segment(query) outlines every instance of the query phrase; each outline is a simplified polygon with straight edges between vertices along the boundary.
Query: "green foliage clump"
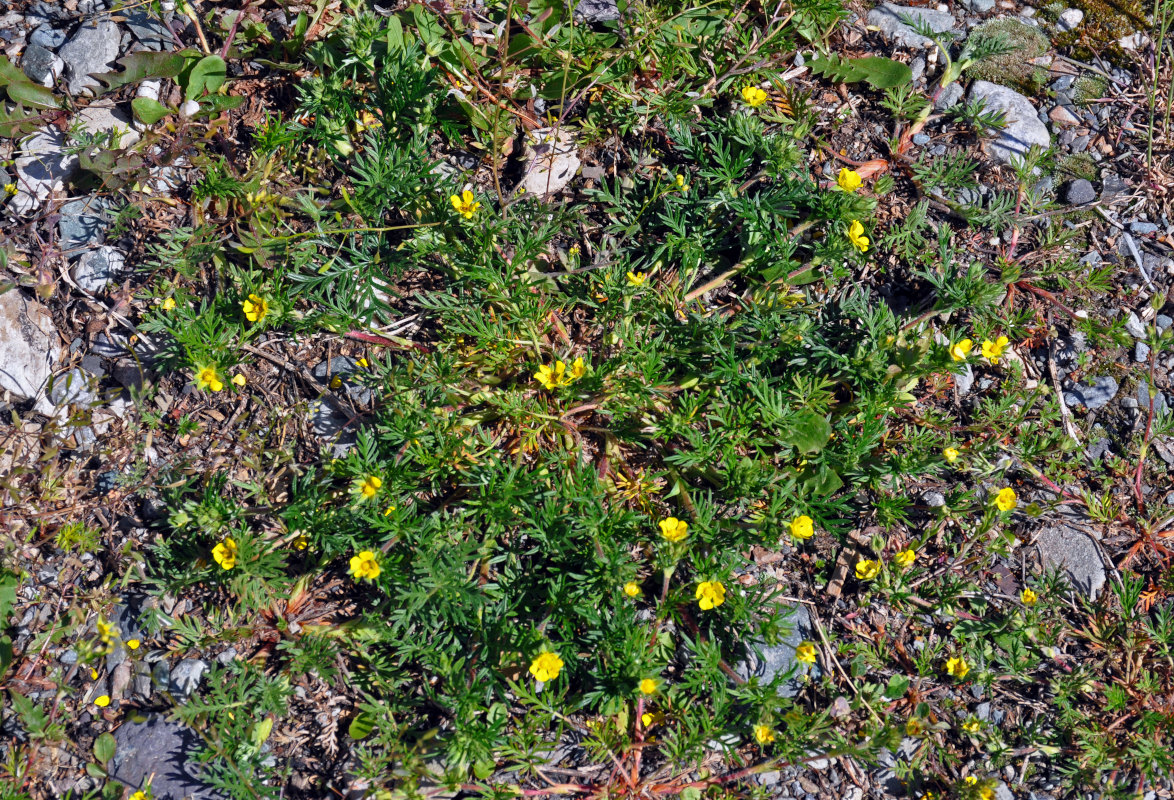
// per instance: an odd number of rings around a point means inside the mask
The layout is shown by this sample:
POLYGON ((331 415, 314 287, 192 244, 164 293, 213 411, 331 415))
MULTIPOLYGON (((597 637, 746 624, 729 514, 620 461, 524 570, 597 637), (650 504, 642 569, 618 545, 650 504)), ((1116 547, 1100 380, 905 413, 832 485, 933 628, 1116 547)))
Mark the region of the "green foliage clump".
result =
POLYGON ((1048 75, 1047 69, 1033 64, 1030 61, 1047 53, 1050 46, 1049 40, 1038 28, 1009 17, 1004 17, 985 22, 975 28, 970 35, 970 40, 1001 39, 1006 46, 1003 52, 980 61, 971 67, 970 74, 974 78, 1001 84, 1032 95, 1046 82, 1048 75))

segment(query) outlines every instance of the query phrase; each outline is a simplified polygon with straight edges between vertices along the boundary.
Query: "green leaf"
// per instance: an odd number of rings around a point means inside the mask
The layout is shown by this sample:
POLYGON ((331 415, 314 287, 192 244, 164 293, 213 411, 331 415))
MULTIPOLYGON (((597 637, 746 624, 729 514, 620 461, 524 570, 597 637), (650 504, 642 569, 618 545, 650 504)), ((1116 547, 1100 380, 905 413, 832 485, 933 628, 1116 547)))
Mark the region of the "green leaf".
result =
POLYGON ((787 441, 802 453, 809 455, 817 453, 821 450, 830 438, 832 433, 831 426, 824 417, 813 412, 800 412, 791 420, 790 429, 787 434, 787 441))
POLYGON ((104 732, 95 739, 93 746, 93 752, 96 759, 99 763, 105 765, 114 757, 117 749, 116 741, 113 735, 108 732, 104 732))
POLYGON ((108 774, 102 766, 92 763, 87 763, 85 769, 88 775, 95 778, 102 779, 106 778, 108 774))
POLYGON ((894 675, 890 679, 884 693, 886 698, 891 699, 896 699, 902 697, 908 689, 910 682, 908 676, 898 675, 894 675))
POLYGON ((861 58, 843 59, 833 53, 815 59, 809 64, 815 74, 825 76, 837 82, 846 83, 865 81, 877 88, 891 88, 912 83, 912 72, 909 66, 887 58, 876 56, 861 58))
POLYGON ((218 55, 208 55, 198 61, 188 74, 185 89, 185 100, 194 100, 206 93, 212 93, 218 90, 224 83, 227 77, 226 62, 218 55))
POLYGON ((156 123, 171 113, 170 109, 157 101, 147 97, 136 97, 132 102, 132 108, 135 118, 145 124, 151 125, 156 123))
POLYGON ((348 734, 352 739, 359 740, 366 738, 373 731, 375 723, 373 716, 365 712, 359 712, 352 720, 348 728, 348 734))
POLYGON ((14 102, 36 108, 56 109, 61 107, 61 102, 50 90, 33 82, 19 69, 12 65, 6 56, 0 55, 0 87, 4 88, 9 96, 14 102))
POLYGON ((150 79, 174 78, 181 73, 185 64, 185 54, 194 51, 184 51, 173 53, 148 52, 144 51, 131 54, 115 62, 123 69, 118 72, 99 73, 92 76, 106 85, 103 93, 113 91, 127 85, 150 79))
POLYGON ((680 794, 682 800, 701 800, 702 792, 700 788, 695 786, 690 786, 683 789, 680 794))

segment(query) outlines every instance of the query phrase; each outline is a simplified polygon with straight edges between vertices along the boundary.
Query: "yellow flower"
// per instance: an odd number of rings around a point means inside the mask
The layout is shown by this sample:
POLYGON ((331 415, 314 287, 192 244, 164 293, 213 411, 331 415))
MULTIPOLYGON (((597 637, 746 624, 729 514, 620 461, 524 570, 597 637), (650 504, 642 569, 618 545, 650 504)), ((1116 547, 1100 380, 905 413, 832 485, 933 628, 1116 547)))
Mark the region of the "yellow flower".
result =
POLYGON ((755 740, 761 745, 765 745, 775 741, 775 734, 771 727, 762 724, 754 725, 753 733, 755 740))
POLYGON ((808 515, 801 515, 790 522, 789 527, 791 536, 799 540, 805 540, 810 539, 813 535, 813 521, 808 515))
POLYGON ((1021 602, 1026 605, 1034 605, 1038 600, 1038 595, 1030 587, 1025 587, 1021 593, 1021 602))
POLYGON ((802 663, 813 664, 816 662, 816 650, 814 644, 809 641, 803 641, 796 647, 796 659, 802 663))
POLYGON ((641 590, 639 586, 636 582, 628 582, 624 584, 623 591, 629 597, 634 598, 641 595, 641 590))
POLYGON ((329 388, 336 390, 341 387, 343 382, 341 376, 335 374, 329 383, 329 388))
POLYGON ((981 727, 981 722, 975 718, 969 718, 961 724, 962 730, 971 734, 977 734, 981 727))
POLYGON ((91 668, 90 672, 91 676, 91 680, 97 680, 99 675, 97 669, 91 668))
POLYGON ((162 310, 167 311, 173 311, 176 307, 176 302, 173 297, 168 296, 164 299, 161 304, 162 310))
POLYGON ((944 457, 948 463, 952 464, 956 462, 960 454, 957 448, 952 446, 948 446, 942 450, 944 457))
POLYGON ((905 728, 906 734, 909 736, 921 736, 925 731, 925 726, 919 718, 915 717, 911 717, 907 722, 905 728))
POLYGON ((916 559, 916 552, 910 548, 896 553, 893 558, 893 562, 902 569, 906 569, 912 565, 916 559))
POLYGON ((18 190, 16 184, 11 182, 4 185, 4 191, 6 195, 12 196, 16 194, 18 190))
POLYGON ((360 114, 355 126, 356 132, 361 133, 367 129, 381 127, 382 123, 374 114, 369 111, 363 111, 360 114))
POLYGON ((368 368, 369 364, 368 360, 364 357, 360 357, 356 362, 358 367, 363 368, 368 368))
POLYGON ((967 776, 964 780, 965 784, 971 786, 977 784, 977 778, 974 776, 967 776))
POLYGON ((533 377, 541 383, 548 391, 552 391, 556 388, 569 385, 583 376, 586 371, 586 365, 580 356, 571 365, 568 372, 567 364, 561 360, 556 360, 552 365, 541 365, 533 377))
POLYGON ((249 295, 242 303, 242 308, 247 320, 255 323, 260 322, 268 315, 270 308, 267 299, 254 293, 249 295))
POLYGON ((856 564, 855 571, 856 577, 861 580, 866 581, 875 579, 880 571, 880 562, 867 559, 862 559, 856 564))
POLYGON ((741 93, 742 98, 746 103, 752 107, 757 107, 763 104, 767 99, 767 95, 765 91, 758 87, 754 86, 747 86, 742 88, 741 93))
POLYGON ((213 364, 209 365, 197 365, 196 379, 197 388, 214 392, 220 392, 224 387, 223 382, 218 372, 216 365, 213 364))
POLYGON ((244 387, 247 382, 246 376, 242 373, 238 373, 232 378, 231 382, 238 387, 244 387))
POLYGON ((670 542, 676 543, 681 541, 687 536, 688 526, 688 522, 672 517, 659 521, 659 525, 663 538, 670 542))
POLYGON ((959 679, 963 679, 968 673, 970 668, 964 658, 960 657, 950 657, 946 663, 946 673, 959 679))
POLYGON ((582 357, 578 357, 571 365, 570 374, 570 379, 569 383, 582 378, 586 372, 586 366, 582 357))
POLYGON ((699 602, 699 607, 703 610, 710 610, 724 603, 726 590, 721 581, 702 581, 697 586, 695 592, 695 597, 699 602))
POLYGON ((855 171, 848 168, 842 168, 838 175, 836 183, 844 192, 854 192, 862 186, 862 177, 855 171))
POLYGON ((632 287, 640 287, 647 281, 647 274, 643 272, 638 272, 628 271, 626 275, 627 281, 632 287))
POLYGON ((984 340, 981 350, 983 356, 993 365, 997 364, 999 360, 1003 355, 1009 344, 1009 339, 1005 336, 1000 336, 994 341, 989 340, 984 340))
POLYGON ((108 623, 101 619, 96 621, 96 627, 99 637, 104 641, 109 642, 113 637, 113 627, 108 623))
POLYGON ((865 252, 869 248, 870 241, 868 237, 864 236, 864 227, 859 221, 853 220, 850 225, 847 233, 847 237, 853 246, 861 252, 865 252))
POLYGON ((291 544, 297 550, 301 551, 307 549, 309 544, 309 540, 307 536, 302 533, 294 538, 291 544))
POLYGON ((381 488, 382 484, 382 480, 377 476, 372 475, 365 478, 356 479, 355 487, 360 496, 365 500, 369 500, 375 497, 381 488))
POLYGON ((365 550, 350 559, 349 573, 358 580, 372 580, 378 577, 381 572, 381 568, 378 563, 374 552, 369 550, 365 550))
POLYGON ((657 681, 651 678, 645 678, 640 681, 639 688, 640 692, 645 695, 653 695, 657 690, 658 686, 657 681))
POLYGON ((970 338, 966 338, 950 346, 950 355, 956 363, 966 359, 973 348, 974 343, 970 338))
POLYGON ((539 681, 545 683, 556 679, 564 665, 563 660, 556 654, 552 652, 542 652, 534 659, 529 668, 529 672, 539 681))
POLYGON ((238 547, 233 538, 225 538, 223 541, 214 547, 212 552, 214 560, 224 570, 231 570, 235 565, 238 553, 238 547))
POLYGON ((1011 511, 1017 507, 1017 496, 1014 490, 1010 486, 1000 490, 997 495, 995 500, 995 504, 998 509, 1003 512, 1011 511))
POLYGON ((94 699, 93 703, 100 708, 105 708, 110 705, 111 699, 109 695, 101 695, 94 699))
POLYGON ((650 728, 657 725, 663 724, 666 718, 662 711, 650 711, 644 713, 641 718, 641 722, 645 728, 650 728))
POLYGON ((452 204, 456 211, 466 219, 471 219, 480 206, 479 201, 476 201, 473 192, 465 189, 461 196, 453 195, 450 198, 452 204))
POLYGON ((142 791, 135 791, 131 796, 129 800, 148 800, 148 795, 142 791))
POLYGON ((140 640, 136 639, 130 639, 125 642, 127 647, 131 650, 137 650, 140 645, 140 640))

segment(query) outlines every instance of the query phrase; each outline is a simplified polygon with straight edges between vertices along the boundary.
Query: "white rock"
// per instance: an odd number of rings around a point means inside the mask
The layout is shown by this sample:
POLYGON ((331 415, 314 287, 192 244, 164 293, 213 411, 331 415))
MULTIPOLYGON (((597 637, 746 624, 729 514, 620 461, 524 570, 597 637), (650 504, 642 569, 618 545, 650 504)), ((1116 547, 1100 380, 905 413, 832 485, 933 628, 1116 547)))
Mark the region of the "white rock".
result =
POLYGON ((1130 35, 1121 37, 1118 41, 1119 46, 1124 49, 1130 51, 1137 50, 1149 44, 1150 40, 1148 36, 1141 32, 1136 32, 1130 35))
POLYGON ((1084 12, 1076 8, 1069 8, 1062 12, 1058 18, 1058 24, 1061 29, 1065 31, 1073 31, 1082 21, 1084 16, 1084 12))
POLYGON ((30 135, 23 143, 15 164, 17 172, 17 193, 8 204, 7 210, 14 215, 20 216, 38 210, 51 193, 62 191, 65 183, 77 169, 79 164, 78 155, 65 153, 65 134, 55 128, 45 128, 30 135))
POLYGON ((78 287, 91 294, 99 291, 121 274, 125 267, 125 257, 122 252, 112 246, 101 246, 83 254, 73 268, 71 274, 78 287))
POLYGON ((7 392, 17 401, 36 400, 36 410, 49 415, 54 408, 43 393, 51 374, 51 369, 60 354, 56 331, 47 310, 37 301, 27 299, 18 288, 0 294, 0 388, 7 392))
POLYGON ((574 178, 581 164, 573 134, 565 129, 560 129, 556 137, 554 129, 535 130, 528 134, 523 156, 524 166, 524 176, 520 188, 526 194, 539 196, 560 191, 574 178))
POLYGON ((113 132, 119 135, 115 145, 118 149, 129 147, 138 142, 141 137, 139 133, 133 129, 131 119, 109 102, 99 102, 91 105, 79 112, 76 119, 83 129, 92 134, 100 134, 113 132))
POLYGON ((194 100, 188 100, 180 106, 179 110, 181 115, 185 117, 191 117, 199 111, 200 107, 198 102, 194 100))
POLYGON ((988 154, 1006 163, 1024 154, 1034 145, 1044 148, 1050 147, 1051 137, 1046 125, 1040 121, 1037 110, 1027 98, 1011 89, 991 82, 979 80, 972 85, 970 92, 970 101, 984 100, 987 111, 1000 111, 1004 113, 1006 125, 994 140, 985 144, 988 154))

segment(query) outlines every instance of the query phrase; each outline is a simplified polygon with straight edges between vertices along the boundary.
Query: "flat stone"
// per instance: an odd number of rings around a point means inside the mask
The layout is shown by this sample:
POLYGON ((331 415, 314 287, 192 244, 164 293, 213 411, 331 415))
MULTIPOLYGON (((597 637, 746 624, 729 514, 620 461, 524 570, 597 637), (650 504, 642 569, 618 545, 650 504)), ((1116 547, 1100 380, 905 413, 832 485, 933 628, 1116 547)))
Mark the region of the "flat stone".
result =
POLYGON ((21 61, 21 68, 25 75, 34 82, 47 87, 51 87, 57 78, 62 74, 63 64, 60 58, 43 46, 31 43, 24 51, 21 61))
POLYGON ((6 210, 15 215, 20 216, 36 211, 52 193, 63 192, 65 183, 77 171, 79 163, 78 155, 65 152, 66 135, 56 128, 45 128, 32 134, 22 143, 21 154, 16 158, 17 181, 17 194, 9 201, 6 210))
POLYGON ((746 656, 734 666, 735 672, 744 679, 757 678, 765 685, 796 667, 795 675, 777 685, 777 693, 783 697, 795 697, 805 684, 801 677, 808 674, 816 680, 823 674, 818 664, 811 665, 795 660, 797 646, 804 641, 816 639, 809 613, 804 605, 793 606, 785 621, 790 631, 777 644, 769 645, 762 641, 749 643, 746 649, 746 656))
POLYGON ((55 50, 60 47, 66 42, 66 31, 56 29, 47 24, 43 24, 35 29, 29 38, 29 42, 50 50, 55 50))
POLYGON ((963 0, 963 4, 967 6, 972 11, 980 14, 984 14, 992 10, 996 4, 996 0, 969 0, 969 2, 963 0))
POLYGON ((1139 235, 1145 235, 1155 233, 1160 230, 1160 226, 1151 222, 1134 221, 1129 224, 1129 228, 1131 233, 1139 235))
POLYGON ((905 15, 926 25, 935 32, 943 32, 953 29, 957 22, 952 14, 929 9, 894 5, 886 2, 870 11, 867 16, 868 25, 877 27, 886 39, 897 45, 913 49, 924 48, 932 44, 932 40, 917 33, 914 29, 902 22, 901 17, 905 15))
POLYGON ((575 176, 581 164, 576 143, 572 132, 564 129, 557 132, 557 138, 553 129, 541 129, 528 134, 523 154, 523 177, 520 188, 525 194, 541 196, 562 190, 575 176))
POLYGON ((95 195, 88 197, 72 200, 61 207, 58 226, 59 238, 59 246, 64 250, 68 251, 100 244, 104 242, 107 230, 113 221, 113 207, 110 201, 102 197, 95 195))
POLYGON ((126 14, 125 25, 136 39, 148 50, 157 51, 170 51, 174 45, 174 39, 163 22, 155 18, 142 9, 137 9, 126 14))
POLYGON ((183 659, 171 670, 169 680, 169 691, 179 698, 186 699, 192 695, 198 688, 203 675, 207 671, 209 664, 201 659, 183 659))
POLYGON ((621 15, 616 0, 579 0, 574 7, 574 17, 578 21, 590 24, 619 20, 621 15))
POLYGON ((71 95, 91 94, 101 86, 98 81, 90 77, 91 73, 102 73, 114 70, 113 62, 121 55, 121 35, 117 24, 108 19, 101 19, 91 23, 83 24, 57 52, 65 62, 68 81, 67 88, 71 95))
POLYGON ((1101 175, 1102 186, 1101 201, 1108 200, 1125 193, 1128 191, 1128 185, 1117 173, 1106 170, 1101 175))
POLYGON ((27 299, 21 290, 13 288, 0 295, 0 388, 9 393, 17 401, 37 400, 37 411, 47 414, 53 412, 52 404, 42 394, 50 379, 52 367, 60 355, 57 334, 47 310, 38 301, 27 299))
POLYGON ((84 291, 91 293, 99 292, 111 282, 121 276, 125 268, 125 257, 122 252, 112 246, 101 246, 96 249, 84 253, 72 269, 71 273, 75 282, 84 291))
POLYGON ((1075 126, 1080 124, 1080 119, 1066 107, 1062 105, 1057 105, 1049 112, 1048 117, 1052 123, 1062 126, 1075 126))
POLYGON ((1115 397, 1118 391, 1118 382, 1110 376, 1101 376, 1094 379, 1091 384, 1081 383, 1075 384, 1070 392, 1066 393, 1064 397, 1066 403, 1071 406, 1083 406, 1089 409, 1097 409, 1105 406, 1115 397))
POLYGON ((76 119, 83 129, 92 134, 114 133, 118 136, 112 141, 116 148, 127 148, 138 142, 141 137, 137 130, 133 128, 131 118, 108 101, 99 101, 78 112, 76 119))
POLYGON ((1148 360, 1150 352, 1149 346, 1143 342, 1139 341, 1135 343, 1134 358, 1135 362, 1142 363, 1148 360))
POLYGON ((1065 199, 1068 204, 1073 205, 1081 205, 1093 202, 1096 198, 1096 192, 1091 182, 1085 179, 1077 179, 1070 183, 1065 194, 1065 199))
POLYGON ((975 377, 972 366, 966 362, 965 369, 962 373, 954 374, 955 384, 959 397, 964 397, 970 393, 974 385, 975 377))
POLYGON ((1071 31, 1080 25, 1084 17, 1084 12, 1079 9, 1073 8, 1069 8, 1060 13, 1057 22, 1059 27, 1064 31, 1071 31))
POLYGON ((1094 600, 1106 581, 1106 572, 1098 550, 1093 539, 1086 533, 1067 526, 1058 526, 1043 530, 1035 540, 1045 569, 1062 568, 1074 589, 1094 600))
POLYGON ((203 742, 197 733, 180 723, 167 720, 163 715, 153 714, 144 721, 126 721, 114 730, 116 751, 108 766, 111 777, 136 790, 145 788, 149 780, 152 797, 162 800, 219 800, 224 797, 202 781, 196 756, 203 748, 203 742))
POLYGON ((957 105, 961 102, 965 92, 961 84, 957 82, 953 82, 943 89, 935 104, 935 109, 939 111, 947 110, 957 105))
POLYGON ((1174 318, 1164 314, 1158 314, 1155 320, 1159 333, 1163 332, 1174 324, 1174 318))
POLYGON ((1051 136, 1046 125, 1038 119, 1038 112, 1029 99, 1009 88, 986 81, 978 80, 970 88, 970 102, 984 100, 987 111, 1000 111, 1005 114, 1006 124, 995 139, 987 142, 985 146, 989 155, 1006 163, 1025 154, 1032 145, 1045 149, 1051 146, 1051 136))
POLYGON ((1124 327, 1135 339, 1142 339, 1146 337, 1146 331, 1144 326, 1140 319, 1135 312, 1130 311, 1127 315, 1124 327))
MULTIPOLYGON (((1149 391, 1149 386, 1147 380, 1141 379, 1138 384, 1136 392, 1136 396, 1138 403, 1138 407, 1148 414, 1150 402, 1149 391)), ((1167 408, 1167 403, 1165 395, 1159 391, 1154 396, 1153 400, 1154 414, 1162 414, 1167 408)))
POLYGON ((84 408, 90 408, 98 402, 98 396, 93 384, 93 378, 80 368, 75 368, 53 378, 46 394, 52 404, 58 407, 74 405, 84 408))

